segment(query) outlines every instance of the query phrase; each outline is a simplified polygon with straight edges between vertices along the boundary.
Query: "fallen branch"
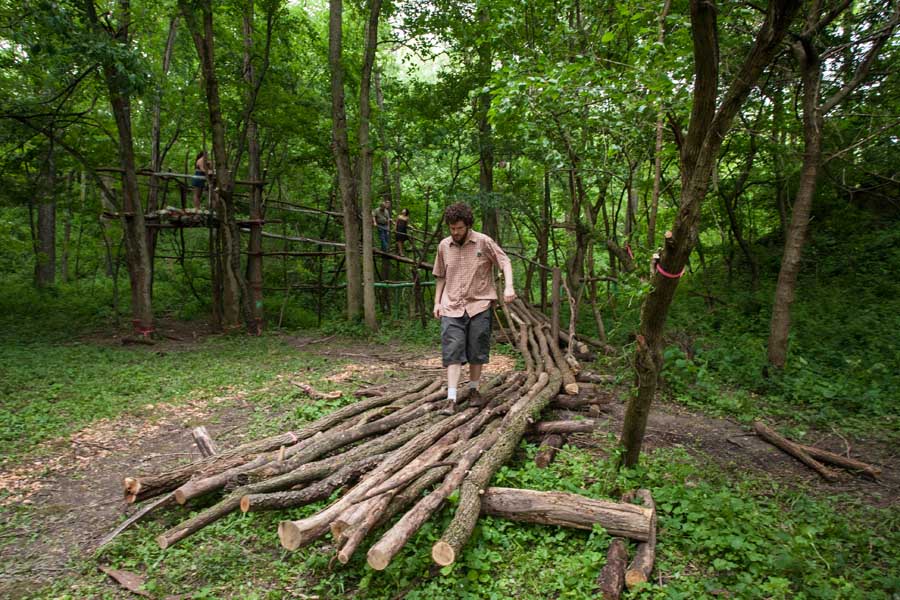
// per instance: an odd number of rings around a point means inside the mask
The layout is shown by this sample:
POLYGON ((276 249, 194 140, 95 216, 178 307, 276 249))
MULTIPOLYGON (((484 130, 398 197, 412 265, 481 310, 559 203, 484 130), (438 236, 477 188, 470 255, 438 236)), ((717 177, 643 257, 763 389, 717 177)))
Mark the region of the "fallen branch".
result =
POLYGON ((761 422, 756 421, 753 425, 756 432, 761 438, 789 454, 815 471, 822 477, 828 481, 832 482, 837 480, 838 476, 836 472, 826 467, 812 457, 798 444, 782 436, 761 422))
POLYGON ((852 471, 858 472, 867 476, 874 480, 878 480, 881 476, 882 470, 875 466, 860 461, 811 446, 799 444, 797 445, 814 459, 852 471))
POLYGON ((564 436, 560 434, 555 433, 545 436, 540 445, 534 459, 536 467, 542 469, 547 467, 553 460, 559 448, 561 448, 565 442, 564 436))
POLYGON ((640 488, 635 494, 642 500, 643 506, 652 510, 650 533, 647 541, 638 543, 634 558, 625 573, 625 583, 629 589, 648 581, 653 569, 655 557, 657 518, 655 503, 649 490, 640 488))
POLYGON ((317 390, 307 383, 305 382, 291 381, 291 383, 305 392, 309 397, 320 400, 327 400, 340 398, 342 396, 342 392, 336 390, 329 392, 322 392, 317 390))
POLYGON ((625 570, 627 562, 627 552, 624 540, 620 538, 614 538, 611 543, 607 555, 607 560, 598 577, 597 582, 603 600, 619 600, 624 589, 625 581, 625 570))

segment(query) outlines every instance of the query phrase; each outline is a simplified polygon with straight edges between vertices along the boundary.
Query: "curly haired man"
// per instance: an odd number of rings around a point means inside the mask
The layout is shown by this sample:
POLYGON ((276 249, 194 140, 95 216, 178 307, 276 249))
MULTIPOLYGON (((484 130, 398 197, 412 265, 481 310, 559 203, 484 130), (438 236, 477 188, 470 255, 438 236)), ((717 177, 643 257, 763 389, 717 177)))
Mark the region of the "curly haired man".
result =
POLYGON ((440 241, 432 273, 437 278, 433 316, 441 319, 442 363, 447 370, 449 410, 455 410, 458 384, 463 364, 469 363, 469 379, 471 404, 478 405, 481 399, 478 389, 482 368, 489 360, 492 319, 491 304, 498 298, 493 279, 493 267, 499 267, 503 273, 504 285, 504 301, 508 303, 516 299, 511 262, 499 245, 490 237, 472 229, 474 218, 471 208, 462 202, 446 207, 444 218, 452 234, 440 241))

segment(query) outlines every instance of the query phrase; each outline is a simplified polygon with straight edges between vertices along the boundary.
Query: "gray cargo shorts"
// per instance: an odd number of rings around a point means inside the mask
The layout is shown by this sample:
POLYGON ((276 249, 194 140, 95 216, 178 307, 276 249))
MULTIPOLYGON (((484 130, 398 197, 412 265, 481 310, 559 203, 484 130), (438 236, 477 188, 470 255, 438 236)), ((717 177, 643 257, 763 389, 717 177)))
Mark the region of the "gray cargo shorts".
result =
POLYGON ((441 327, 442 359, 444 367, 454 364, 486 364, 489 360, 492 320, 492 312, 490 308, 471 317, 466 313, 460 317, 441 317, 441 327))

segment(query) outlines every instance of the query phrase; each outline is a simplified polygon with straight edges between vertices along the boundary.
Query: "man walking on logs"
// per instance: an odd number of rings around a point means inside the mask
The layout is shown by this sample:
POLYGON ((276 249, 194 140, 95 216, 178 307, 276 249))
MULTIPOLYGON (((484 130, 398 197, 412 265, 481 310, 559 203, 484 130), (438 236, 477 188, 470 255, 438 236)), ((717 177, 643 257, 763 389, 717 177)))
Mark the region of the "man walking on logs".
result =
POLYGON ((504 302, 509 303, 516 299, 513 282, 512 265, 506 254, 492 238, 471 229, 474 221, 472 210, 467 204, 457 203, 446 208, 443 216, 452 234, 440 241, 432 273, 436 278, 434 317, 441 319, 442 364, 447 370, 448 412, 456 411, 457 389, 463 364, 469 363, 470 404, 477 406, 483 403, 478 390, 482 368, 489 360, 492 319, 491 304, 498 298, 493 279, 493 267, 497 265, 502 271, 505 285, 504 302))

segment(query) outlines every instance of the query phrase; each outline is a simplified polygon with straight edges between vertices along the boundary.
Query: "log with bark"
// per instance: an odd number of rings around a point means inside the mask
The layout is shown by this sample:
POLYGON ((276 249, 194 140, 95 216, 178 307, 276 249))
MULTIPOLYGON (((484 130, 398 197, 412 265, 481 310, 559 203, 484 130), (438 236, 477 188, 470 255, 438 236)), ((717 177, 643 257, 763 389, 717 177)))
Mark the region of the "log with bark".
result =
POLYGON ((486 488, 482 497, 482 509, 484 514, 520 521, 589 530, 596 524, 603 526, 611 535, 625 537, 640 541, 647 541, 651 535, 651 524, 653 512, 650 508, 628 504, 593 499, 577 494, 565 492, 550 492, 498 487, 486 488))
POLYGON ((645 489, 638 489, 635 495, 642 500, 642 505, 652 511, 650 530, 648 540, 638 543, 634 558, 625 573, 625 584, 630 589, 642 583, 648 582, 655 561, 657 518, 655 503, 649 490, 645 489))
POLYGON ((598 577, 597 582, 603 600, 619 600, 624 589, 625 583, 625 572, 627 561, 627 551, 624 540, 620 538, 614 538, 611 543, 607 555, 607 560, 598 577))
MULTIPOLYGON (((134 499, 160 496, 168 502, 187 503, 201 495, 225 494, 156 539, 164 549, 239 509, 244 512, 286 509, 340 496, 304 519, 280 521, 278 533, 282 546, 293 551, 331 532, 339 562, 347 562, 376 529, 385 531, 366 552, 372 568, 383 569, 417 531, 458 491, 459 501, 451 522, 431 551, 436 563, 449 564, 456 560, 482 513, 528 521, 589 529, 597 522, 615 534, 647 540, 649 520, 645 507, 599 501, 570 494, 488 488, 496 471, 512 457, 522 438, 530 431, 552 436, 546 446, 561 446, 563 438, 554 425, 533 425, 543 410, 571 383, 577 392, 573 366, 559 347, 563 334, 551 337, 547 321, 521 302, 502 307, 511 341, 515 341, 527 367, 524 373, 504 374, 485 383, 480 390, 485 404, 472 406, 464 389, 456 408, 450 411, 442 381, 424 378, 409 383, 362 390, 357 400, 293 431, 253 442, 157 475, 130 477, 125 492, 134 499)), ((567 422, 560 431, 593 429, 595 422, 567 422)), ((325 396, 307 384, 310 396, 325 396)))
POLYGON ((828 481, 832 482, 838 480, 838 474, 811 457, 802 446, 782 436, 761 422, 757 421, 753 425, 757 435, 766 441, 784 451, 803 463, 810 468, 817 472, 820 476, 828 481))
POLYGON ((599 424, 596 420, 584 419, 586 420, 570 420, 548 421, 542 421, 535 423, 529 427, 528 433, 541 435, 554 434, 584 433, 594 431, 599 424))
POLYGON ((565 441, 564 435, 556 433, 552 433, 545 436, 542 440, 534 459, 536 467, 542 469, 547 467, 554 459, 558 450, 564 445, 565 441))

